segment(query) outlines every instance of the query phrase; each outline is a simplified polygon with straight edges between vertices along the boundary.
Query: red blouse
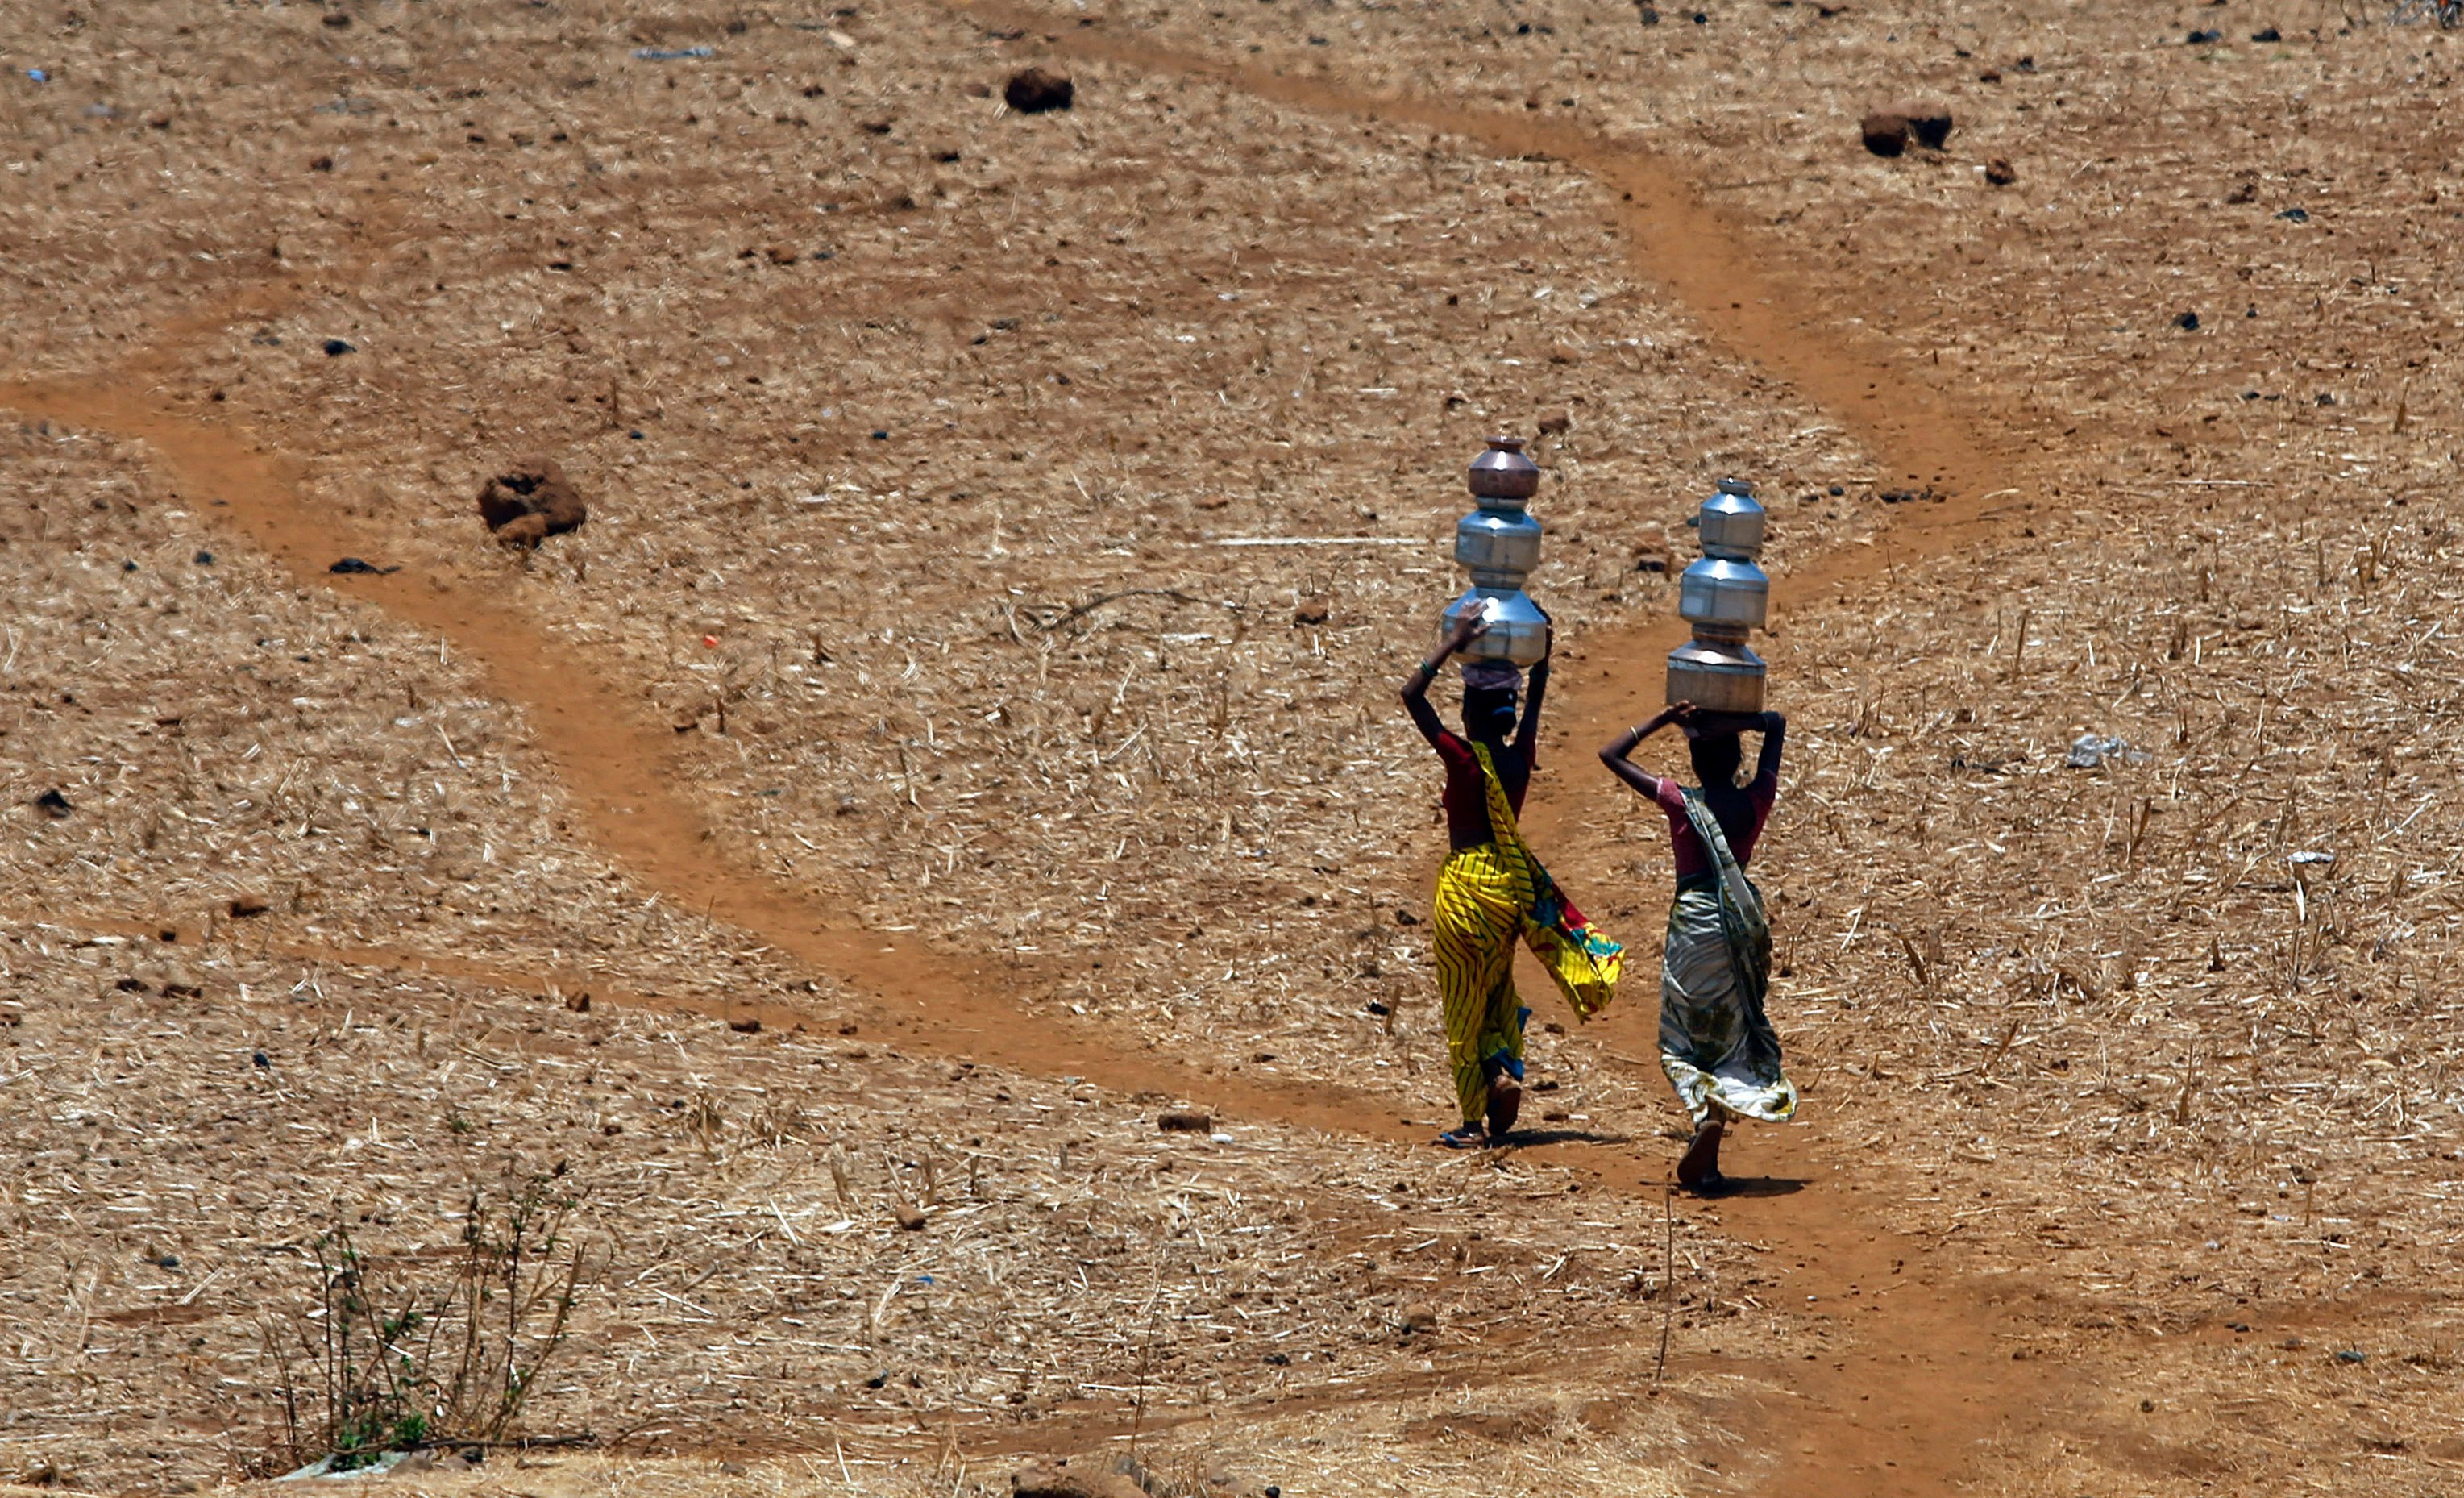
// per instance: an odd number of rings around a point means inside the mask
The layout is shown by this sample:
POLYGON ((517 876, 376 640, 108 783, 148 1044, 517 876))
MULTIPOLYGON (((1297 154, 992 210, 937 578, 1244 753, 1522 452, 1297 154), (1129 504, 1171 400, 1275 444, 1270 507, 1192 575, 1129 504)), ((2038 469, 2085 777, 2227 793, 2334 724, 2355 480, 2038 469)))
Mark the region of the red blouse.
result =
MULTIPOLYGON (((1657 801, 1669 819, 1676 875, 1679 879, 1714 872, 1712 858, 1694 829, 1684 804, 1683 790, 1674 780, 1660 778, 1657 801)), ((1740 867, 1748 864, 1775 802, 1778 785, 1776 768, 1766 768, 1743 790, 1751 823, 1740 827, 1734 815, 1721 815, 1715 805, 1715 814, 1740 867)))

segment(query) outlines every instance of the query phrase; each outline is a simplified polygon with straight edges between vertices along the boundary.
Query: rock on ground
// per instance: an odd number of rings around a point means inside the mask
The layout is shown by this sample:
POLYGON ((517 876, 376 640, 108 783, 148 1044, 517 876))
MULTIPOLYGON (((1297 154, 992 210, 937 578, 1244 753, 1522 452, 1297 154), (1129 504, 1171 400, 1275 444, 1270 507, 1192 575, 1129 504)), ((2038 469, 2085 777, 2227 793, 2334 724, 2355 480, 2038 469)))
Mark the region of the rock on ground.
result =
POLYGON ((478 512, 499 543, 511 547, 536 547, 544 537, 576 530, 587 519, 587 506, 553 459, 530 456, 511 463, 486 481, 477 497, 478 512))
POLYGON ((1009 108, 1022 114, 1071 109, 1074 99, 1074 83, 1067 74, 1037 66, 1031 66, 1010 77, 1004 88, 1003 97, 1009 108))
POLYGON ((1865 149, 1879 156, 1896 157, 1903 153, 1911 139, 1930 149, 1943 149, 1954 126, 1953 118, 1947 107, 1928 104, 1901 103, 1871 111, 1859 122, 1865 149))

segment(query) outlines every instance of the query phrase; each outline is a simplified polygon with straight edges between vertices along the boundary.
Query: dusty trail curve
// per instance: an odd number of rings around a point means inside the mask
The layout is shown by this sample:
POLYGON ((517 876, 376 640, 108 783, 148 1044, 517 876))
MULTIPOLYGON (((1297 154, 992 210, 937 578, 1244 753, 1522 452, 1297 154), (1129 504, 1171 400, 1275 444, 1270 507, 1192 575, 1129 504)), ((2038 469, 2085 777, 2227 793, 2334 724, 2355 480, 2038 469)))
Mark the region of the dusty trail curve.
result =
POLYGON ((443 638, 483 670, 492 694, 519 707, 587 837, 652 892, 748 932, 808 968, 842 979, 876 1002, 869 1019, 921 1048, 993 1057, 1031 1073, 1076 1076, 1123 1093, 1156 1091, 1206 1101, 1234 1114, 1356 1135, 1366 1119, 1387 1118, 1393 1137, 1405 1136, 1385 1109, 1336 1089, 1278 1086, 1122 1051, 1066 1015, 1026 1023, 1011 995, 1045 985, 1031 967, 936 954, 920 943, 827 920, 805 895, 731 860, 684 795, 692 774, 676 758, 672 737, 589 659, 546 632, 522 609, 473 589, 408 573, 335 578, 327 568, 335 556, 396 551, 378 526, 310 502, 286 464, 229 429, 200 423, 128 391, 127 382, 0 385, 0 409, 143 443, 179 489, 218 505, 212 512, 307 587, 325 588, 373 604, 403 623, 443 638))
MULTIPOLYGON (((1760 228, 1734 224, 1701 200, 1681 169, 1640 143, 1610 141, 1573 125, 1441 99, 1355 92, 1330 78, 1199 55, 1097 24, 1060 29, 1050 17, 1001 0, 949 0, 955 9, 1005 31, 1034 33, 1066 55, 1153 73, 1204 78, 1309 113, 1404 122, 1508 155, 1546 155, 1567 163, 1616 194, 1613 209, 1635 275, 1659 286, 1726 349, 1753 363, 1847 427, 1869 452, 1909 485, 1945 493, 1946 502, 1902 513, 1922 523, 1893 526, 1879 545, 1840 547, 1795 565, 1775 585, 1774 624, 1786 624, 1790 605, 1839 598, 1891 566, 1972 546, 1992 529, 1996 502, 2015 492, 2014 460, 1995 454, 1900 347, 1865 330, 1842 328, 1836 305, 1764 275, 1755 250, 1777 248, 1760 228)), ((2000 1344, 1997 1310, 1962 1277, 1959 1254, 1891 1230, 1844 1189, 1888 1170, 1871 1152, 1827 1136, 1819 1103, 1805 1128, 1753 1131, 1750 1158, 1807 1189, 1726 1201, 1717 1210, 1737 1235, 1789 1246, 1783 1291, 1813 1306, 1861 1305, 1848 1355, 1766 1369, 1799 1402, 1765 1411, 1758 1441, 1780 1449, 1790 1489, 1833 1498, 1889 1498, 1963 1489, 1976 1481, 1982 1443, 2042 1424, 2053 1415, 2060 1392, 2043 1365, 2013 1361, 2000 1344)), ((1659 705, 1661 656, 1686 632, 1674 618, 1586 638, 1586 669, 1562 672, 1552 695, 1555 752, 1575 756, 1659 705)), ((1591 787, 1555 797, 1542 779, 1524 820, 1572 870, 1597 859, 1598 848, 1566 848, 1591 787)), ((1630 1055, 1654 1053, 1656 1016, 1644 972, 1634 995, 1595 1026, 1630 1055)), ((1662 1164, 1620 1151, 1604 1174, 1631 1191, 1653 1190, 1662 1164)))
MULTIPOLYGON (((671 734, 530 616, 487 595, 408 575, 335 579, 324 569, 336 554, 390 550, 374 526, 310 505, 285 463, 232 430, 196 422, 127 380, 0 386, 0 408, 143 442, 182 489, 224 501, 221 515, 300 583, 363 598, 481 663, 493 693, 522 709, 590 838, 650 889, 680 898, 878 998, 880 1020, 908 1044, 947 1053, 979 1052, 1028 1071, 1205 1099, 1240 1116, 1391 1139, 1417 1136, 1367 1098, 1221 1075, 1122 1051, 1089 1027, 1024 1014, 1008 995, 1044 986, 1050 974, 950 956, 820 918, 806 896, 732 860, 684 799, 671 734)), ((1979 536, 2001 471, 1939 392, 1908 375, 1881 338, 1839 332, 1809 292, 1765 277, 1750 255, 1758 235, 1723 220, 1658 156, 1567 126, 1434 99, 1355 96, 1331 81, 1197 56, 1092 25, 1052 36, 1059 51, 1126 67, 1208 78, 1294 109, 1408 122, 1502 153, 1563 159, 1617 194, 1614 210, 1637 273, 1685 304, 1708 334, 1826 409, 1910 484, 1935 486, 1955 497, 1925 512, 1923 535, 1892 535, 1899 560, 1948 551, 1979 536)), ((1789 1245, 1803 1262, 1783 1289, 1828 1302, 1853 1288, 1879 1298, 1858 1323, 1853 1355, 1752 1369, 1789 1391, 1792 1407, 1770 1412, 1758 1440, 1781 1446, 1793 1489, 1839 1497, 1954 1491, 1973 1477, 1978 1441, 2044 1416, 2055 1392, 2037 1367, 1996 1356, 1992 1310, 1958 1283, 1957 1258, 1882 1228, 1838 1184, 1871 1166, 1861 1153, 1826 1138, 1814 1128, 1758 1134, 1756 1154, 1808 1185, 1792 1195, 1732 1200, 1716 1209, 1731 1232, 1789 1245)), ((1677 632, 1667 624, 1593 637, 1594 666, 1561 684, 1559 721, 1596 738, 1656 693, 1658 656, 1677 632)), ((1851 547, 1799 566, 1784 582, 1795 601, 1840 591, 1889 563, 1883 547, 1851 547)), ((1579 1157, 1613 1188, 1656 1195, 1662 1162, 1623 1150, 1587 1150, 1579 1157)), ((1648 999, 1639 994, 1612 1024, 1627 1049, 1648 1053, 1648 999)), ((1042 31, 1049 20, 1004 6, 952 7, 991 24, 1042 31)), ((1545 833, 1570 820, 1543 792, 1528 820, 1545 833)))

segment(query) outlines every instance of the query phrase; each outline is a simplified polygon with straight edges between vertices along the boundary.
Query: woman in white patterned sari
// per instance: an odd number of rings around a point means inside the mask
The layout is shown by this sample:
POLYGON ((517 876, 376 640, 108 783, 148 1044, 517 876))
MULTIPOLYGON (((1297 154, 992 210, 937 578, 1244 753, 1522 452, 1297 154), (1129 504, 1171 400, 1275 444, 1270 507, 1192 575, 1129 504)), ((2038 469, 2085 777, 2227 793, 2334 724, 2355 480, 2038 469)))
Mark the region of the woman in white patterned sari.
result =
POLYGON ((1782 1070, 1780 1045, 1765 1012, 1771 959, 1770 934, 1759 892, 1744 873, 1776 797, 1786 721, 1780 714, 1713 715, 1680 702, 1601 748, 1600 758, 1614 774, 1667 812, 1677 878, 1664 945, 1660 1039, 1662 1065, 1694 1126, 1693 1139, 1678 1166, 1679 1183, 1702 1193, 1720 1189, 1719 1148, 1727 1124, 1741 1117, 1782 1123, 1793 1116, 1798 1097, 1782 1070), (1626 759, 1640 740, 1673 722, 1685 733, 1702 789, 1693 791, 1639 768, 1626 759), (1762 734, 1756 776, 1747 786, 1736 785, 1744 730, 1762 734))

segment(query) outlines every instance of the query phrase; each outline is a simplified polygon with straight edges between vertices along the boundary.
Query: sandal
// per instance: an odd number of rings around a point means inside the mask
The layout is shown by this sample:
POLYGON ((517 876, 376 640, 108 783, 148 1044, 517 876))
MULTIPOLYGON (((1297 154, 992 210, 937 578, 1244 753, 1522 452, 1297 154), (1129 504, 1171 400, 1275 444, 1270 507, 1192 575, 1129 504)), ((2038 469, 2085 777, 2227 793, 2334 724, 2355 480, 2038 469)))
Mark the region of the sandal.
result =
POLYGON ((1470 1122, 1441 1134, 1434 1141, 1441 1147, 1460 1150, 1485 1148, 1489 1141, 1482 1123, 1470 1122))

